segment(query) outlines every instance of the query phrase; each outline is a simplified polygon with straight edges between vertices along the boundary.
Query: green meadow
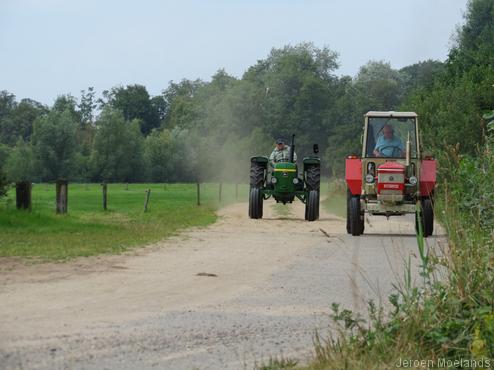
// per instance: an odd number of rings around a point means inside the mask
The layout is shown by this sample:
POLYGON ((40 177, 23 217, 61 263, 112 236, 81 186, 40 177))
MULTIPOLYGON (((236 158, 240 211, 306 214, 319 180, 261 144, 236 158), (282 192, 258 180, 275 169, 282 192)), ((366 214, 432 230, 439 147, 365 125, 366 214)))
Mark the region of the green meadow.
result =
POLYGON ((108 184, 108 210, 103 210, 102 193, 101 184, 69 184, 68 199, 68 215, 55 215, 55 184, 34 184, 32 194, 32 212, 17 210, 15 206, 15 190, 11 188, 7 197, 0 200, 0 257, 22 257, 37 260, 64 260, 82 256, 89 256, 108 253, 120 253, 133 247, 145 245, 163 239, 185 228, 205 226, 214 223, 216 219, 215 211, 221 206, 234 202, 247 200, 248 186, 238 185, 238 196, 234 184, 223 184, 221 203, 219 199, 219 185, 213 183, 201 184, 201 205, 197 206, 197 189, 195 184, 108 184), (147 213, 144 211, 144 203, 147 189, 151 190, 147 213))

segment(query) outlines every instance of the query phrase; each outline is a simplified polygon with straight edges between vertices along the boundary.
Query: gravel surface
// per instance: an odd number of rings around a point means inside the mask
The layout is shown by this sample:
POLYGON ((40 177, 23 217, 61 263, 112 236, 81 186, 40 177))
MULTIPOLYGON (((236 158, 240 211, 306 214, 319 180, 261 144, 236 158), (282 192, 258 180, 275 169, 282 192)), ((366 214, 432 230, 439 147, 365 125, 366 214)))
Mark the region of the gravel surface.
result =
MULTIPOLYGON (((207 228, 189 230, 176 237, 124 255, 87 258, 63 264, 23 265, 13 260, 0 260, 0 369, 251 369, 273 357, 297 358, 301 362, 308 361, 312 354, 312 339, 316 329, 323 334, 330 332, 329 307, 333 301, 363 313, 368 299, 385 302, 392 283, 403 279, 404 262, 411 258, 413 274, 417 280, 418 264, 412 216, 391 219, 367 217, 366 235, 359 237, 347 236, 343 219, 324 213, 318 222, 303 221, 304 208, 300 202, 289 205, 290 215, 279 217, 271 207, 272 202, 266 202, 264 220, 248 220, 246 204, 238 204, 221 209, 219 222, 207 228)), ((435 249, 445 240, 435 235, 427 241, 435 249)))

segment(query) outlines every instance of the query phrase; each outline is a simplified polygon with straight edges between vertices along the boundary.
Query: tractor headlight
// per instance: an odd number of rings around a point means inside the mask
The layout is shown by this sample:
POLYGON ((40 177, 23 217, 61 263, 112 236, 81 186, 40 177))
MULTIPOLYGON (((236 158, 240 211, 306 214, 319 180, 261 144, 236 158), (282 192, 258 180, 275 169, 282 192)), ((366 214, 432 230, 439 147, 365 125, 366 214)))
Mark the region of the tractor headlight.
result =
POLYGON ((409 179, 409 183, 412 185, 416 185, 418 181, 417 177, 413 176, 412 175, 409 179))
POLYGON ((367 174, 365 178, 366 183, 370 183, 369 184, 374 182, 374 175, 370 174, 367 174))
POLYGON ((271 182, 272 184, 276 184, 277 182, 277 178, 275 177, 271 177, 271 182))
POLYGON ((299 179, 297 178, 293 178, 293 180, 292 181, 294 185, 297 185, 299 183, 299 179))

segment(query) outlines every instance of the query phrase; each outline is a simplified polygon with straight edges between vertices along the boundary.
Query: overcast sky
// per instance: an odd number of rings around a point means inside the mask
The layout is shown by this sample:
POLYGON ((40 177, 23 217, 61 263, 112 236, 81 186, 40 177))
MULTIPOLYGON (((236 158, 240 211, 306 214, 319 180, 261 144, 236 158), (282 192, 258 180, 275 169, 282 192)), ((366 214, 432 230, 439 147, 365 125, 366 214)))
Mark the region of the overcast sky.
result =
POLYGON ((207 80, 220 68, 239 78, 247 68, 267 56, 271 48, 308 41, 319 47, 327 46, 339 53, 340 68, 336 74, 356 75, 360 66, 371 60, 388 60, 395 69, 429 58, 444 60, 451 44, 451 38, 456 26, 462 23, 467 0, 322 0, 318 1, 266 0, 224 0, 220 1, 192 0, 179 1, 71 0, 0 0, 0 89, 14 93, 18 99, 28 97, 51 105, 58 94, 69 93, 79 98, 81 90, 93 85, 98 93, 113 86, 138 83, 146 86, 152 95, 158 94, 173 80, 201 78, 207 80))

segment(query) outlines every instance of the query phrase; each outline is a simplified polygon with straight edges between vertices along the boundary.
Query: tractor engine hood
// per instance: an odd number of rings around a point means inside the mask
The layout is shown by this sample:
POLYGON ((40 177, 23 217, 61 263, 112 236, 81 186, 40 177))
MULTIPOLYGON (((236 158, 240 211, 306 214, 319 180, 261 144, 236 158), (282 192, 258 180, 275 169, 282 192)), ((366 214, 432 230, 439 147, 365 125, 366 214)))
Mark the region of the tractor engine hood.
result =
POLYGON ((377 169, 377 197, 380 202, 387 203, 395 203, 402 202, 404 197, 405 181, 405 166, 396 162, 387 162, 381 165, 377 169))

